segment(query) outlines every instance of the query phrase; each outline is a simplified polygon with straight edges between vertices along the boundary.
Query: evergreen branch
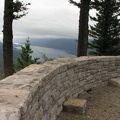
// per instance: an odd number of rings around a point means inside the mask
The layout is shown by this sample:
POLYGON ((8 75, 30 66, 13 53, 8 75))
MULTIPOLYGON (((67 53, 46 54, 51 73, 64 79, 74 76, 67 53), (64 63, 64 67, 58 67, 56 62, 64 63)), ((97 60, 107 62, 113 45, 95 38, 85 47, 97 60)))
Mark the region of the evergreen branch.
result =
POLYGON ((69 0, 70 3, 78 7, 79 9, 81 6, 81 4, 76 2, 72 0, 69 0))
POLYGON ((31 4, 29 3, 23 3, 23 1, 16 0, 16 1, 12 3, 13 7, 13 12, 12 10, 13 14, 13 19, 16 19, 14 20, 19 19, 29 13, 26 11, 28 10, 27 6, 31 4))

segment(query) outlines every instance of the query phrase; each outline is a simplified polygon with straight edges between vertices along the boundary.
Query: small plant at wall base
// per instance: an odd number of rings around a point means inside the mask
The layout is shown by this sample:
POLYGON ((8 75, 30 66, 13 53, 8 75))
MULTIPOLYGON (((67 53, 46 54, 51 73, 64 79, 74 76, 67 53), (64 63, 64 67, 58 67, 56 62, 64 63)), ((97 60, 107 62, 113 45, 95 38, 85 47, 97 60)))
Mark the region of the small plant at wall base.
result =
POLYGON ((3 73, 1 71, 0 76, 0 80, 4 79, 5 77, 3 73))
POLYGON ((48 58, 46 54, 40 53, 42 54, 43 62, 49 61, 53 61, 55 59, 51 58, 48 58))
POLYGON ((25 67, 30 65, 31 64, 37 64, 41 63, 37 61, 41 58, 36 58, 32 59, 32 55, 31 55, 33 52, 30 46, 30 42, 29 37, 26 41, 25 46, 21 46, 22 52, 21 50, 20 57, 17 58, 17 65, 14 66, 15 71, 18 70, 25 68, 25 67))

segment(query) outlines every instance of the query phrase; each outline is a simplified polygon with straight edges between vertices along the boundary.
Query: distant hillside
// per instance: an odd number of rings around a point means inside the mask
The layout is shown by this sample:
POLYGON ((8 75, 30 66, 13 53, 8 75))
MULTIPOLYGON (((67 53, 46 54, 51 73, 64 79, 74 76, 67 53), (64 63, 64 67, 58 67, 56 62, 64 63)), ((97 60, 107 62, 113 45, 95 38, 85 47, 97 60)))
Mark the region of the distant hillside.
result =
MULTIPOLYGON (((32 45, 41 47, 45 46, 49 41, 51 41, 55 39, 47 38, 31 38, 29 39, 31 44, 32 45)), ((27 38, 14 38, 13 42, 15 43, 24 44, 26 43, 27 38)))
MULTIPOLYGON (((68 39, 64 38, 55 39, 53 38, 30 38, 30 41, 31 45, 36 46, 50 48, 61 50, 63 50, 69 53, 70 54, 76 55, 77 53, 77 45, 78 43, 76 39, 66 38, 68 39)), ((22 38, 18 38, 14 40, 15 43, 24 44, 26 41, 27 40, 22 38)), ((91 39, 93 38, 89 37, 89 41, 93 40, 91 39)))
MULTIPOLYGON (((76 53, 77 46, 77 43, 75 39, 67 39, 63 38, 57 39, 53 39, 49 38, 51 39, 45 38, 30 38, 30 41, 31 45, 36 46, 43 47, 52 48, 56 49, 63 50, 71 54, 76 55, 77 51, 76 53)), ((20 38, 13 41, 17 43, 24 44, 25 42, 25 38, 24 40, 20 38)))
MULTIPOLYGON (((77 55, 77 45, 78 43, 76 39, 67 39, 63 38, 57 39, 44 39, 46 38, 43 39, 39 38, 41 39, 36 38, 38 39, 33 39, 35 38, 31 39, 30 40, 31 45, 43 47, 52 48, 66 51, 67 52, 70 54, 77 55)), ((93 39, 89 37, 89 41, 90 41, 93 39)), ((88 50, 89 52, 89 49, 88 50)))
MULTIPOLYGON (((3 49, 2 42, 0 42, 0 73, 2 71, 3 67, 3 49)), ((19 55, 19 50, 18 50, 15 48, 13 48, 13 59, 15 63, 16 61, 16 59, 19 55)), ((8 61, 9 63, 9 60, 8 61)))
POLYGON ((75 39, 56 39, 58 40, 53 40, 48 42, 46 45, 46 47, 57 49, 62 50, 64 50, 69 53, 72 54, 76 55, 77 53, 77 41, 76 43, 75 39))

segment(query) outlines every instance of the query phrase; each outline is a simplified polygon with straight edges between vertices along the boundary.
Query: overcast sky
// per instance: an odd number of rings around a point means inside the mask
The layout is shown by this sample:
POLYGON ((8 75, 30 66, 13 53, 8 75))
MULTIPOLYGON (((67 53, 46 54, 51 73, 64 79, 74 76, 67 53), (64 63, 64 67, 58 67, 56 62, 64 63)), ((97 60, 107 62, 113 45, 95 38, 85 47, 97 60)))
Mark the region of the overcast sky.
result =
MULTIPOLYGON (((28 38, 26 37, 35 38, 53 38, 51 37, 60 38, 77 38, 78 32, 78 23, 79 13, 79 9, 68 2, 68 0, 23 0, 31 3, 31 4, 29 7, 28 14, 24 17, 18 20, 14 20, 13 25, 13 31, 14 37, 21 37, 28 38)), ((4 0, 0 0, 0 37, 2 36, 3 22, 3 16, 4 0)), ((78 2, 79 2, 79 0, 75 0, 78 2)))

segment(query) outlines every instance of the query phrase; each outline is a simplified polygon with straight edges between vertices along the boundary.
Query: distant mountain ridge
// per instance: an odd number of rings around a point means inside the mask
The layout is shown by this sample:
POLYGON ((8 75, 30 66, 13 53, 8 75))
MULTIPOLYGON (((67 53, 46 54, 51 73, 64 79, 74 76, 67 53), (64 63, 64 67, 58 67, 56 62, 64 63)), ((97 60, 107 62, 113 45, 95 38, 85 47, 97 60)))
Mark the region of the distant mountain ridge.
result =
MULTIPOLYGON (((77 53, 77 43, 75 39, 67 38, 57 38, 59 39, 55 38, 57 39, 52 38, 54 39, 50 38, 49 39, 47 38, 30 38, 30 41, 31 45, 35 46, 44 47, 56 49, 61 50, 63 50, 69 53, 70 54, 76 55, 77 53)), ((15 42, 22 44, 26 43, 25 42, 25 39, 22 39, 18 38, 20 39, 15 40, 15 42)))
POLYGON ((70 54, 72 54, 76 55, 77 51, 76 53, 77 46, 77 42, 74 41, 76 40, 70 39, 52 39, 54 40, 49 40, 43 44, 42 41, 40 44, 39 41, 33 42, 32 40, 31 43, 33 45, 43 47, 52 48, 66 51, 67 52, 70 54))
POLYGON ((55 40, 52 40, 54 41, 50 42, 47 44, 45 45, 51 48, 62 50, 64 50, 70 54, 76 55, 77 53, 77 41, 76 43, 75 39, 59 39, 55 40))
MULTIPOLYGON (((56 49, 61 50, 63 50, 69 53, 70 54, 77 55, 77 43, 78 45, 77 39, 73 38, 55 38, 57 39, 53 38, 30 38, 30 41, 31 45, 35 46, 44 47, 56 49)), ((26 39, 20 38, 16 39, 13 41, 20 44, 24 44, 26 41, 26 39)), ((94 38, 89 37, 89 41, 90 41, 94 38)))

